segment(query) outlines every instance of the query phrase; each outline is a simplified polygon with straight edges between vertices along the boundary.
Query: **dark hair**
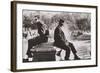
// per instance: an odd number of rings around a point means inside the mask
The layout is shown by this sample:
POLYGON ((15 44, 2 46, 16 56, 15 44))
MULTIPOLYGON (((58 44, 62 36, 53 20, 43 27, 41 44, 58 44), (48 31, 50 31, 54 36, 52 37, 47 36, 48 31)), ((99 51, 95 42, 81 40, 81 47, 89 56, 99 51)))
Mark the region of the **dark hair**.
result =
POLYGON ((33 16, 36 17, 39 19, 40 19, 40 16, 38 15, 33 16))
POLYGON ((61 19, 60 18, 59 22, 62 23, 65 21, 61 19))

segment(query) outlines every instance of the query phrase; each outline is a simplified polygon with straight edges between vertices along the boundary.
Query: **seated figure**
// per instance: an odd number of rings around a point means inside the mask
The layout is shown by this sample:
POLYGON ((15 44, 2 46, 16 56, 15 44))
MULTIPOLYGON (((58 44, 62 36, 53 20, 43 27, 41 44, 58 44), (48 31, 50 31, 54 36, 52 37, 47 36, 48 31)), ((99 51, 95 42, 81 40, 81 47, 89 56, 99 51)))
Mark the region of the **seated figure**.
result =
MULTIPOLYGON (((65 58, 65 60, 69 60, 70 52, 71 50, 74 55, 74 59, 76 60, 78 60, 81 59, 77 56, 76 52, 77 54, 77 52, 73 44, 67 40, 66 39, 64 32, 63 32, 61 27, 64 25, 64 20, 60 19, 59 22, 59 23, 54 32, 54 46, 55 46, 62 49, 66 51, 65 58)), ((61 52, 61 50, 60 50, 57 55, 59 56, 61 52)))
POLYGON ((35 46, 48 41, 49 30, 47 29, 45 24, 44 24, 40 21, 40 17, 37 15, 38 16, 34 16, 34 19, 35 23, 34 23, 37 27, 38 33, 39 35, 33 38, 30 38, 28 41, 28 48, 27 52, 28 58, 32 58, 33 57, 31 51, 29 50, 35 47, 33 46, 35 46))

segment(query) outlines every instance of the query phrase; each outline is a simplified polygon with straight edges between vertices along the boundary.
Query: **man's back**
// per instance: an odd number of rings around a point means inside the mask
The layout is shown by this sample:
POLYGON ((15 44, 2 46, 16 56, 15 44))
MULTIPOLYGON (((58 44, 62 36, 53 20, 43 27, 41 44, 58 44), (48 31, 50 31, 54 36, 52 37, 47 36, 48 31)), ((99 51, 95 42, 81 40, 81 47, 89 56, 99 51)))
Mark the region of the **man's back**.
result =
POLYGON ((66 39, 64 33, 60 27, 58 27, 60 26, 56 27, 54 34, 54 38, 55 42, 54 43, 55 45, 59 45, 63 44, 63 46, 66 42, 66 39))

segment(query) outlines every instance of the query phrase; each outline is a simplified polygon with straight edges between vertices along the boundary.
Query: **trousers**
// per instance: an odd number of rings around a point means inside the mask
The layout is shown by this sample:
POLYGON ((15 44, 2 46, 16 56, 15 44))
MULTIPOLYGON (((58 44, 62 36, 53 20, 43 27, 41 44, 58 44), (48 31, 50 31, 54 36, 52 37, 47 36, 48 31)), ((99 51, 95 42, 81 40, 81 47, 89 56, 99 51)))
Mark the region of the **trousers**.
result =
POLYGON ((65 60, 69 60, 71 50, 73 54, 76 55, 76 51, 77 52, 74 46, 70 41, 68 45, 58 43, 60 44, 56 45, 58 44, 54 45, 55 46, 59 48, 64 49, 66 51, 65 56, 65 60))
POLYGON ((39 36, 28 40, 28 49, 26 55, 27 53, 28 57, 32 57, 32 55, 30 49, 32 49, 32 47, 38 45, 42 43, 47 42, 48 38, 44 36, 42 37, 43 36, 39 36))

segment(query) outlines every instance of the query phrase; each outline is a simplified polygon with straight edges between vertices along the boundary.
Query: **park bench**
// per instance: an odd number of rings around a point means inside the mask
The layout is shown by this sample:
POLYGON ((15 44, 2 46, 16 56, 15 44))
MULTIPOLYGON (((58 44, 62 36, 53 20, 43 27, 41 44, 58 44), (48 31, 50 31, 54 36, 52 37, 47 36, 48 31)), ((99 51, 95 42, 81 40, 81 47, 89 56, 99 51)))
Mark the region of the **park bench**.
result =
POLYGON ((33 61, 37 62, 42 61, 56 61, 56 56, 57 52, 61 49, 54 46, 53 47, 53 43, 48 42, 46 43, 42 43, 32 48, 31 51, 33 55, 33 61))

